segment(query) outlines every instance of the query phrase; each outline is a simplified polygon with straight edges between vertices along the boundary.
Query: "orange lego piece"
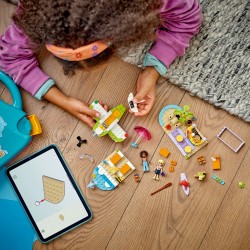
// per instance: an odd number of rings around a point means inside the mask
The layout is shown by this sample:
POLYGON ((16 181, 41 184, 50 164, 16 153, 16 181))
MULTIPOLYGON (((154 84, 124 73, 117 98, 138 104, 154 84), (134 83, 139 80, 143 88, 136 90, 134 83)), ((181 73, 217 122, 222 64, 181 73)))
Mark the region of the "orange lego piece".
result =
POLYGON ((131 169, 129 165, 127 163, 120 168, 120 172, 124 175, 131 169))
POLYGON ((212 161, 212 168, 215 170, 220 170, 221 168, 220 160, 220 156, 218 155, 214 155, 211 157, 212 161))
POLYGON ((138 174, 134 174, 134 179, 137 183, 138 182, 140 181, 140 178, 138 174))
POLYGON ((201 156, 197 158, 197 160, 200 165, 204 165, 206 163, 205 158, 204 156, 201 156))
POLYGON ((176 166, 177 165, 177 161, 173 160, 171 160, 171 164, 172 166, 176 166))
POLYGON ((165 148, 161 148, 159 152, 160 155, 166 158, 169 156, 170 152, 165 148))
POLYGON ((115 165, 122 157, 117 153, 113 155, 110 159, 111 162, 115 165))
POLYGON ((174 166, 171 165, 169 168, 169 172, 174 172, 174 166))

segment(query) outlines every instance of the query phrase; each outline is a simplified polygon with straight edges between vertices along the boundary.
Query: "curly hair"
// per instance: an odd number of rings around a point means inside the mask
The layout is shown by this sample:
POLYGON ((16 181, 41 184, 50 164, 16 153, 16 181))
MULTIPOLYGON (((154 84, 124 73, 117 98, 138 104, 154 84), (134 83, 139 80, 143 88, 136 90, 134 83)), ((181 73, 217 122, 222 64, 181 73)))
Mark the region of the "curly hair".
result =
POLYGON ((119 48, 128 48, 136 44, 154 40, 155 29, 160 23, 159 9, 161 5, 161 0, 79 0, 55 0, 51 1, 45 0, 20 0, 18 12, 13 17, 15 24, 19 27, 30 37, 31 41, 40 46, 47 44, 53 44, 59 46, 73 48, 86 45, 98 40, 109 40, 113 45, 100 54, 90 59, 84 60, 84 64, 73 62, 67 62, 60 60, 65 66, 65 73, 70 73, 75 68, 82 66, 87 67, 95 65, 106 59, 119 48))
POLYGON ((148 152, 144 150, 140 152, 140 156, 141 158, 146 157, 148 156, 148 152))

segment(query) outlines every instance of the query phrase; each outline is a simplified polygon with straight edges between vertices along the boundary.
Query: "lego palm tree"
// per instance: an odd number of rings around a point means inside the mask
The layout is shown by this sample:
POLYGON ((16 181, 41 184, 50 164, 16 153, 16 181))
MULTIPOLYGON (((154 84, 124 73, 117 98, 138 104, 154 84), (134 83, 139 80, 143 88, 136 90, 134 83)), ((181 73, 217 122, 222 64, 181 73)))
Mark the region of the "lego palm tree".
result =
POLYGON ((174 112, 174 113, 178 118, 180 123, 182 124, 186 122, 188 120, 192 120, 193 116, 193 113, 192 112, 188 112, 188 110, 191 108, 187 105, 185 105, 182 110, 177 110, 177 108, 174 112))

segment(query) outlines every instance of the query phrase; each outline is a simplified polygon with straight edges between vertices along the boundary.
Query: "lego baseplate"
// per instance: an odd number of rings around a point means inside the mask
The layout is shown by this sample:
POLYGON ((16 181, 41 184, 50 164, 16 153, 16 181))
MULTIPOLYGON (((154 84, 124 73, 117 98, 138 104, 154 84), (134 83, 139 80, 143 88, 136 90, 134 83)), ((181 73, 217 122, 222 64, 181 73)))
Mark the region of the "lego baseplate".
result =
POLYGON ((102 190, 112 190, 118 186, 129 174, 135 170, 135 168, 133 165, 124 155, 119 149, 117 149, 111 154, 97 166, 94 170, 92 175, 93 179, 91 183, 87 186, 91 188, 97 187, 102 190))
POLYGON ((187 159, 203 147, 208 143, 207 139, 202 135, 195 124, 191 122, 191 124, 186 125, 186 123, 180 123, 180 115, 176 115, 175 109, 180 114, 182 113, 183 109, 177 105, 166 105, 161 111, 159 115, 159 122, 161 126, 165 132, 177 147, 184 157, 187 159))

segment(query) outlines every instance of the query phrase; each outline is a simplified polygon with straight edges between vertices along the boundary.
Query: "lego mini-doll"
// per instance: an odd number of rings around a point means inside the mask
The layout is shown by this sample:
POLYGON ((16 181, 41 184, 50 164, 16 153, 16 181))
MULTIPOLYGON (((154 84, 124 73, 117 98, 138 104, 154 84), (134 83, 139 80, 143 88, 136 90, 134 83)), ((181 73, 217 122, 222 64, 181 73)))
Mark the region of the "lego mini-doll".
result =
POLYGON ((162 171, 164 163, 164 161, 162 160, 158 160, 158 163, 155 170, 155 176, 154 174, 153 179, 158 180, 159 180, 159 176, 162 171))
POLYGON ((142 159, 143 171, 145 172, 149 172, 149 163, 147 159, 148 156, 148 152, 144 150, 140 152, 140 156, 142 159))

